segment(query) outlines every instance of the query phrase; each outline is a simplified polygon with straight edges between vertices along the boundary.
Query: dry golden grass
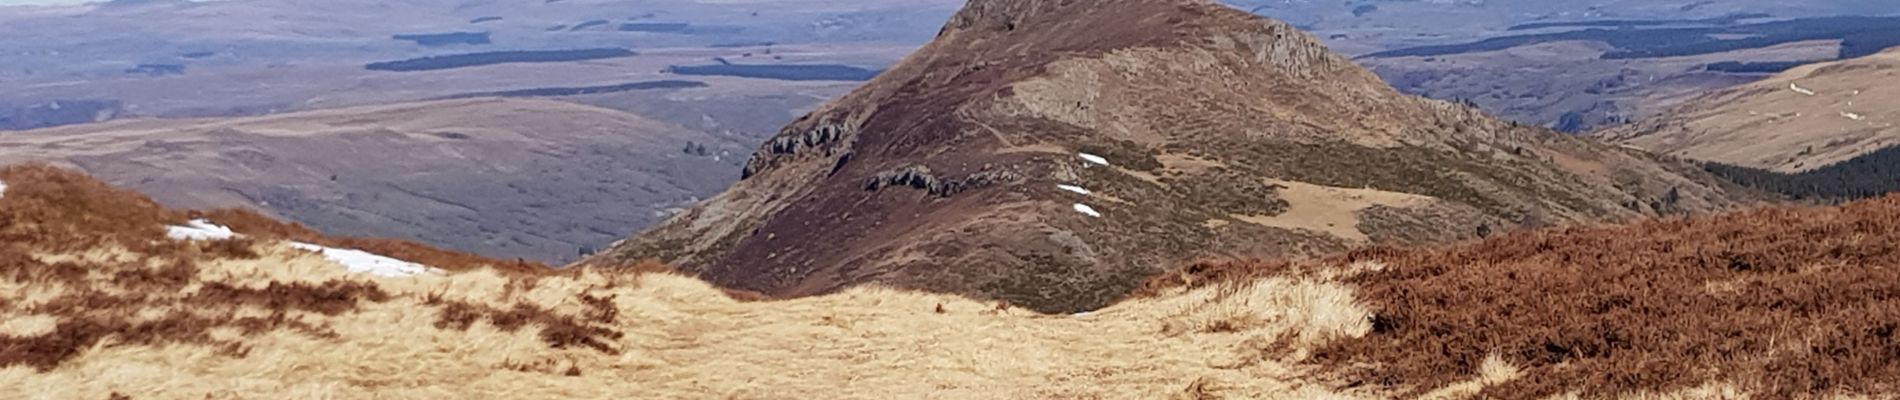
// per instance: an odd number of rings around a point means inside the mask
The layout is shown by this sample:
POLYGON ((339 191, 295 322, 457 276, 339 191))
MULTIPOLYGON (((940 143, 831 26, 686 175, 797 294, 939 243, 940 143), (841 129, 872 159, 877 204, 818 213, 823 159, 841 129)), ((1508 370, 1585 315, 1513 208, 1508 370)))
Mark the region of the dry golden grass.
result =
POLYGON ((247 214, 172 212, 68 171, 31 167, 0 171, 11 187, 0 203, 0 333, 0 398, 606 398, 1224 398, 1343 397, 1298 363, 1316 346, 1369 332, 1368 315, 1347 288, 1329 279, 1276 279, 1201 287, 1128 303, 1083 316, 1052 316, 951 296, 865 287, 823 297, 751 303, 696 279, 671 274, 654 265, 633 270, 527 273, 516 269, 461 265, 448 274, 389 279, 350 273, 318 255, 290 249, 283 240, 330 241, 310 231, 247 214), (207 216, 254 238, 222 242, 173 242, 162 238, 162 225, 207 216))
MULTIPOLYGON (((1200 289, 1162 298, 1131 302, 1087 316, 1045 316, 955 297, 863 288, 829 296, 776 302, 741 302, 698 280, 669 274, 615 275, 592 272, 529 281, 488 270, 404 279, 381 279, 347 275, 317 256, 266 245, 259 259, 203 261, 182 293, 190 294, 213 282, 251 290, 289 284, 370 283, 388 295, 380 301, 359 298, 339 313, 249 305, 188 311, 209 319, 276 314, 324 333, 312 334, 287 327, 245 333, 243 326, 212 330, 204 343, 122 343, 107 337, 48 370, 17 364, 0 370, 0 398, 104 398, 116 392, 136 398, 592 398, 619 396, 647 398, 1166 398, 1256 398, 1303 397, 1327 392, 1303 378, 1309 371, 1293 366, 1307 349, 1329 339, 1363 334, 1371 328, 1346 287, 1319 281, 1265 280, 1251 285, 1200 289), (549 335, 556 329, 586 337, 563 341, 549 335)), ((6 338, 51 331, 49 319, 67 324, 71 317, 62 315, 3 325, 6 338)), ((134 301, 101 305, 88 313, 128 312, 150 305, 134 301)))

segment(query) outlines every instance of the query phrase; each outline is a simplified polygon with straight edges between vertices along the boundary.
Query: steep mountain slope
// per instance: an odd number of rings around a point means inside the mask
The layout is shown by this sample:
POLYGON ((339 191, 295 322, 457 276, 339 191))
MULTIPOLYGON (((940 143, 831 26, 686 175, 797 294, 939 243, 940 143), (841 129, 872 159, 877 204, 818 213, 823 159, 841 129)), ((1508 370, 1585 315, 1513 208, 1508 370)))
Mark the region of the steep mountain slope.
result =
POLYGON ((813 295, 865 283, 944 291, 1009 301, 1048 312, 1100 308, 1146 277, 1190 259, 1219 255, 1310 255, 1371 243, 1418 243, 1474 237, 1523 225, 1622 219, 1650 214, 1725 208, 1746 197, 1685 166, 1655 162, 1642 154, 1495 120, 1469 107, 1403 96, 1302 31, 1203 0, 1036 1, 977 0, 953 17, 936 40, 859 90, 794 122, 758 151, 735 188, 582 264, 605 267, 656 258, 721 285, 778 296, 813 295))
POLYGON ((1689 102, 1661 117, 1614 129, 1601 134, 1612 140, 1666 154, 1788 173, 1811 171, 1846 161, 1900 144, 1900 90, 1894 76, 1900 73, 1900 50, 1889 50, 1879 54, 1855 59, 1801 66, 1759 82, 1705 95, 1689 102))
POLYGON ((151 195, 164 205, 190 208, 249 207, 338 234, 404 238, 501 257, 556 261, 574 260, 582 248, 599 248, 718 191, 737 179, 738 155, 747 153, 735 140, 608 109, 546 100, 472 99, 350 108, 231 119, 119 121, 0 135, 0 164, 45 161, 70 166, 151 195))

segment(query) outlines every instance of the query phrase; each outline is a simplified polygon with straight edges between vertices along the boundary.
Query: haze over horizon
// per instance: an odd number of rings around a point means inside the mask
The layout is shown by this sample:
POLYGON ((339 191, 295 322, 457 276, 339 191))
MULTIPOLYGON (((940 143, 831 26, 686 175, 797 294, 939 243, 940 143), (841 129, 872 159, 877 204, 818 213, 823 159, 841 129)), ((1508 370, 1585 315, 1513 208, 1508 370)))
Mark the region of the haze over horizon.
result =
POLYGON ((90 0, 0 0, 0 6, 15 6, 38 5, 65 5, 82 4, 90 2, 90 0))

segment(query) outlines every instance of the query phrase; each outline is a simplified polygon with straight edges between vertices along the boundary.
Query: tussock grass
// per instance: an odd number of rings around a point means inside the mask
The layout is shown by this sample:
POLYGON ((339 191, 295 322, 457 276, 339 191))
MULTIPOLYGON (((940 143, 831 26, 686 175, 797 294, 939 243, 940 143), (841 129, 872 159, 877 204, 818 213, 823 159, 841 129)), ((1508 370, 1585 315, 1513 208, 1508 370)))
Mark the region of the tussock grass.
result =
MULTIPOLYGON (((592 271, 527 281, 490 269, 405 279, 385 279, 343 275, 314 255, 267 247, 259 259, 206 262, 180 292, 186 299, 120 300, 87 310, 51 309, 60 329, 98 315, 124 316, 157 306, 181 311, 185 324, 207 324, 215 328, 145 339, 138 329, 116 331, 92 343, 78 343, 58 363, 17 363, 11 354, 0 354, 0 397, 103 398, 115 392, 138 398, 397 398, 438 397, 593 398, 623 396, 643 398, 1164 398, 1191 393, 1198 398, 1280 398, 1334 393, 1308 379, 1310 372, 1292 363, 1326 340, 1364 334, 1370 327, 1347 289, 1335 283, 1281 280, 1246 286, 1201 288, 1169 297, 1131 302, 1082 317, 1042 315, 956 297, 870 288, 821 297, 769 302, 742 302, 699 280, 665 273, 613 275, 592 271), (188 302, 217 286, 283 294, 268 299, 229 295, 225 306, 188 302), (227 323, 249 318, 283 322, 261 327, 227 323), (373 292, 348 296, 340 290, 360 284, 373 292)), ((8 333, 4 340, 37 339, 8 333)))
POLYGON ((0 171, 12 187, 0 207, 11 223, 0 230, 0 370, 0 398, 731 398, 1105 398, 1360 398, 1332 390, 1298 362, 1320 345, 1368 333, 1367 314, 1349 287, 1325 278, 1289 278, 1181 289, 1167 296, 1132 301, 1083 316, 1050 316, 960 297, 873 288, 797 300, 753 301, 652 264, 630 270, 538 272, 465 264, 447 274, 392 279, 352 274, 315 254, 288 248, 284 240, 319 241, 315 233, 247 214, 169 212, 63 171, 30 168, 0 171), (254 238, 227 242, 179 243, 136 225, 175 223, 194 217, 212 218, 254 238), (121 211, 55 206, 58 196, 105 196, 89 203, 121 211), (51 245, 47 233, 88 243, 84 246, 51 245), (74 179, 23 179, 22 172, 74 179))

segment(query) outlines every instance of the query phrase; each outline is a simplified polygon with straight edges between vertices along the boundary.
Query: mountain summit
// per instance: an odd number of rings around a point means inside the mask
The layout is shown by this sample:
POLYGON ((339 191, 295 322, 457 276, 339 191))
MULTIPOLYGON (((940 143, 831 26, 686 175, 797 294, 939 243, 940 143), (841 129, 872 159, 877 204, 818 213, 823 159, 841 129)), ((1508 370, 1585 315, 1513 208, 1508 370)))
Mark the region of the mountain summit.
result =
POLYGON ((1307 256, 1370 244, 1409 244, 1466 239, 1522 226, 1609 220, 1732 207, 1750 197, 1686 165, 1660 162, 1646 154, 1492 119, 1471 106, 1407 97, 1290 25, 1201 0, 974 0, 950 20, 937 39, 870 83, 792 123, 757 151, 735 188, 580 264, 605 268, 654 258, 721 285, 776 296, 810 296, 864 283, 965 294, 1052 312, 1096 309, 1130 291, 1144 279, 1194 259, 1213 256, 1307 256))

